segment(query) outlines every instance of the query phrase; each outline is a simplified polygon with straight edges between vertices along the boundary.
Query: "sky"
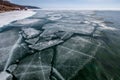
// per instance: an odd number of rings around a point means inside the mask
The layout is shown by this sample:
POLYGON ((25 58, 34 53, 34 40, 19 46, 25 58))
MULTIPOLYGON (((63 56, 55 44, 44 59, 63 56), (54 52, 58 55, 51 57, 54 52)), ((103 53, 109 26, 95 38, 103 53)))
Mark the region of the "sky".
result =
POLYGON ((29 5, 38 6, 44 9, 84 9, 82 10, 87 9, 94 9, 101 10, 106 9, 104 10, 109 9, 107 10, 111 9, 109 10, 114 9, 112 10, 117 9, 119 9, 120 11, 120 0, 10 0, 10 1, 18 4, 29 5))

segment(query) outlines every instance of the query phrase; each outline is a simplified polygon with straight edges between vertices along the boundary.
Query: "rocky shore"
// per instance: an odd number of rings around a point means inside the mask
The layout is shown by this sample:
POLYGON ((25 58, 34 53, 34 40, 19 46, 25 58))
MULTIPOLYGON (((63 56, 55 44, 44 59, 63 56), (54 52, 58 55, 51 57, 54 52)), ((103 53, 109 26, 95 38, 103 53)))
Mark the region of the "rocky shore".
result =
POLYGON ((6 0, 7 1, 1 0, 0 1, 0 12, 3 12, 16 10, 27 10, 24 6, 18 5, 10 2, 6 0))
POLYGON ((41 9, 39 7, 31 6, 20 5, 13 3, 9 2, 11 1, 4 0, 0 0, 0 14, 2 12, 11 11, 18 10, 22 10, 35 9, 41 9))

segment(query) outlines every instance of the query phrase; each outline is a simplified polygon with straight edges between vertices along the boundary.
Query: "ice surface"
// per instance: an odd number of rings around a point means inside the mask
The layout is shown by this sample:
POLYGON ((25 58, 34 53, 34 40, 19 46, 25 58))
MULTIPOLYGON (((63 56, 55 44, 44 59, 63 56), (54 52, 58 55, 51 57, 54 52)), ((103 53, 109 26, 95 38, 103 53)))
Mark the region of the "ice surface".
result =
POLYGON ((2 27, 8 24, 13 21, 23 19, 31 16, 35 14, 37 12, 34 12, 29 10, 27 11, 14 11, 2 13, 0 13, 0 27, 2 27))
POLYGON ((74 33, 66 32, 61 38, 62 40, 66 40, 70 38, 71 38, 74 33))
POLYGON ((13 64, 9 66, 7 70, 8 71, 11 73, 13 73, 13 71, 17 68, 17 64, 13 64))
POLYGON ((55 24, 49 24, 44 26, 44 29, 55 29, 56 30, 69 32, 76 33, 87 34, 91 34, 93 32, 94 28, 95 27, 87 24, 78 25, 70 24, 61 23, 57 23, 55 24))
POLYGON ((12 79, 12 75, 6 72, 2 72, 1 74, 0 72, 0 79, 3 80, 13 80, 9 78, 11 77, 12 79))
POLYGON ((9 51, 11 50, 12 46, 8 47, 2 48, 0 48, 0 71, 4 71, 3 70, 5 66, 5 64, 7 60, 9 55, 9 51))
POLYGON ((42 52, 31 55, 23 59, 20 63, 17 68, 14 72, 14 73, 19 79, 26 80, 35 80, 33 79, 38 80, 49 80, 50 70, 51 72, 51 66, 50 68, 51 64, 51 60, 53 56, 52 53, 53 55, 53 50, 52 49, 48 49, 43 51, 42 52))
POLYGON ((72 38, 62 44, 57 47, 56 59, 55 64, 57 66, 53 67, 56 68, 60 75, 61 74, 64 78, 65 80, 69 80, 75 75, 76 75, 79 70, 83 68, 83 66, 87 64, 90 60, 91 62, 91 59, 93 59, 100 45, 99 45, 96 40, 96 44, 92 44, 91 40, 88 38, 89 39, 82 37, 84 38, 80 37, 72 37, 72 38))
POLYGON ((30 44, 29 48, 30 47, 37 50, 41 50, 54 46, 59 44, 63 42, 62 40, 56 39, 57 40, 52 40, 48 41, 40 42, 31 46, 30 44))
POLYGON ((15 22, 15 24, 22 25, 26 25, 35 23, 39 21, 39 19, 22 19, 24 20, 19 20, 15 22))
POLYGON ((10 65, 18 63, 19 61, 27 55, 28 55, 29 50, 24 42, 23 44, 22 42, 23 38, 21 35, 19 38, 15 43, 9 53, 9 56, 5 66, 4 71, 7 70, 7 69, 10 65), (13 59, 13 57, 14 57, 14 58, 13 59))
POLYGON ((9 53, 11 50, 13 46, 19 37, 18 34, 18 30, 16 29, 17 30, 14 29, 12 30, 11 30, 0 33, 0 71, 3 71, 4 68, 9 55, 9 53))
POLYGON ((39 34, 42 32, 33 28, 22 28, 23 34, 24 37, 28 39, 31 38, 32 38, 39 35, 39 34))
POLYGON ((106 25, 104 21, 105 20, 101 20, 93 18, 86 18, 87 21, 94 23, 99 25, 101 29, 111 30, 115 30, 117 29, 106 25))
MULTIPOLYGON (((27 19, 22 20, 18 20, 6 26, 15 26, 15 30, 18 29, 17 25, 18 26, 22 24, 22 28, 20 27, 19 27, 19 31, 15 31, 17 32, 18 32, 20 31, 21 35, 19 39, 15 39, 19 37, 13 36, 16 34, 18 35, 14 30, 5 33, 1 33, 0 36, 1 41, 0 42, 0 58, 4 60, 0 60, 0 67, 1 71, 3 70, 7 57, 8 59, 7 64, 5 70, 7 70, 16 76, 18 80, 81 80, 79 79, 86 80, 113 80, 111 79, 118 80, 119 78, 119 54, 120 50, 119 49, 119 44, 120 38, 118 37, 120 34, 118 30, 114 31, 113 29, 105 29, 108 23, 109 24, 113 24, 110 22, 106 22, 108 21, 100 17, 96 17, 96 12, 92 11, 45 11, 39 10, 41 11, 37 11, 37 14, 27 19), (3 54, 5 53, 6 55, 3 54), (9 54, 9 59, 8 57, 9 54)), ((109 25, 111 28, 115 26, 109 25)))
POLYGON ((34 45, 39 39, 39 37, 31 39, 24 40, 28 43, 34 45))
POLYGON ((61 14, 55 14, 51 15, 47 15, 50 17, 47 19, 52 20, 58 20, 62 18, 61 14))
POLYGON ((101 29, 112 30, 116 30, 118 29, 105 25, 107 24, 102 23, 98 24, 103 28, 101 29))
POLYGON ((39 35, 42 36, 50 36, 48 35, 53 34, 57 32, 58 32, 58 30, 52 29, 46 29, 39 35))

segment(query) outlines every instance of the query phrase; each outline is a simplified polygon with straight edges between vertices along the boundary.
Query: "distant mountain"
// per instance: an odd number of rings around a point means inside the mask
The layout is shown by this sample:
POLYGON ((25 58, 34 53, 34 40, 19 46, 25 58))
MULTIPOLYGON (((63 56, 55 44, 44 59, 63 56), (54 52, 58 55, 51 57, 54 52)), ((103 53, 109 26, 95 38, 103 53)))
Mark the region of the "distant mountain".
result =
POLYGON ((39 7, 31 6, 27 6, 15 4, 10 2, 6 0, 0 0, 0 12, 8 11, 15 10, 21 10, 34 9, 41 9, 39 7))

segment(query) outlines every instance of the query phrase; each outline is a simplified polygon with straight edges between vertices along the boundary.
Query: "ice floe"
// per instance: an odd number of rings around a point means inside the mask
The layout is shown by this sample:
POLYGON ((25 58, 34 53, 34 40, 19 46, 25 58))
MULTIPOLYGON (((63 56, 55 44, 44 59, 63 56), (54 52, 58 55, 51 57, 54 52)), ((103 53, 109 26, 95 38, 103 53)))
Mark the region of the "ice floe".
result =
POLYGON ((36 36, 40 34, 42 32, 33 28, 23 28, 22 30, 24 35, 22 35, 26 38, 31 38, 36 36))
POLYGON ((53 40, 41 42, 34 45, 30 45, 29 47, 30 47, 37 50, 41 50, 54 46, 59 44, 63 42, 62 40, 56 39, 57 40, 53 40))

